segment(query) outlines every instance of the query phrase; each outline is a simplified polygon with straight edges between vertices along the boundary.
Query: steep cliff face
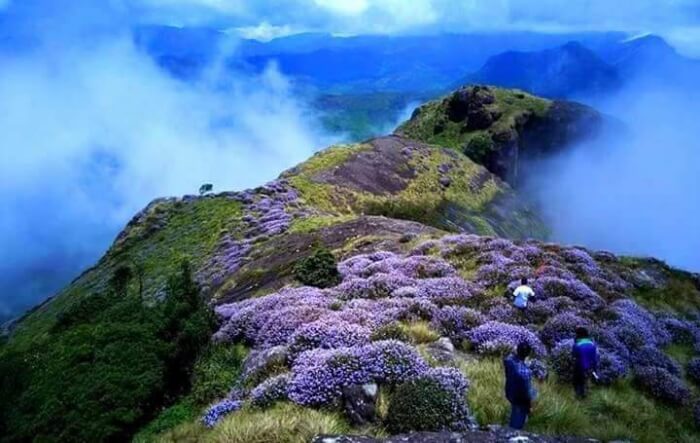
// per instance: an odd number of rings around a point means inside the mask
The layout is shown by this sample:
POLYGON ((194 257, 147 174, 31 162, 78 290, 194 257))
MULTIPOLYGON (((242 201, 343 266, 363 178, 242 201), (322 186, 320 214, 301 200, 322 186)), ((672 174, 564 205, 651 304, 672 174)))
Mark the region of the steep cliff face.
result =
POLYGON ((447 96, 423 105, 416 110, 410 119, 397 129, 395 133, 428 143, 437 143, 460 151, 512 185, 516 185, 520 182, 521 165, 525 162, 558 152, 573 144, 596 136, 602 129, 605 120, 598 112, 584 105, 565 101, 552 101, 530 95, 521 91, 482 86, 471 86, 462 88, 447 96))

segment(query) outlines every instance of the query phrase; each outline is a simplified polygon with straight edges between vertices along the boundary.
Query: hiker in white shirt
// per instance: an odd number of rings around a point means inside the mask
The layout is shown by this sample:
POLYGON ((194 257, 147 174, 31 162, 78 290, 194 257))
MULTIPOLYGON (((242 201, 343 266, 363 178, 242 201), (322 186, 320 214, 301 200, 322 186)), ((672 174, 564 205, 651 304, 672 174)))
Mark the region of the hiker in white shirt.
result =
POLYGON ((535 294, 532 288, 528 286, 528 282, 527 278, 521 278, 521 285, 516 288, 513 293, 514 299, 514 306, 522 310, 526 309, 529 298, 534 297, 535 294))

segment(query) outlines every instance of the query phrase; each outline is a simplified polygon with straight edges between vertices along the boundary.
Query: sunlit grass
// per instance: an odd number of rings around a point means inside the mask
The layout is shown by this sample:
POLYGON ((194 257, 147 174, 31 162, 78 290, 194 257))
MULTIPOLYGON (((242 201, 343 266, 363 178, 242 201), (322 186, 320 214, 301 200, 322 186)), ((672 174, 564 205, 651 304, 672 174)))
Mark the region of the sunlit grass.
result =
MULTIPOLYGON (((596 438, 603 440, 630 439, 639 442, 700 442, 700 435, 695 429, 689 410, 665 405, 650 399, 634 388, 629 380, 623 380, 610 387, 593 386, 588 397, 582 401, 575 398, 573 388, 567 384, 559 383, 555 377, 550 377, 546 382, 535 382, 539 393, 525 430, 543 434, 576 435, 596 438)), ((495 358, 485 358, 462 363, 460 367, 472 382, 468 394, 468 402, 480 424, 506 424, 510 407, 504 395, 504 378, 502 362, 495 358)))
POLYGON ((319 434, 336 434, 349 433, 350 427, 340 414, 306 408, 288 403, 284 403, 267 410, 244 409, 225 418, 212 429, 207 429, 197 422, 191 422, 178 427, 152 440, 161 443, 192 443, 196 442, 229 443, 307 443, 315 436, 319 434))

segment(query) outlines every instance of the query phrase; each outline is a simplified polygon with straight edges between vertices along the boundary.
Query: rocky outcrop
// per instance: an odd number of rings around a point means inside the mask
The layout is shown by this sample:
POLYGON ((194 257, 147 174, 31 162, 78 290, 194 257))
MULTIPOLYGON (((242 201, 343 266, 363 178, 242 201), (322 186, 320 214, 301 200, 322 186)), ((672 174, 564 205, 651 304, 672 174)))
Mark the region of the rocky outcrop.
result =
POLYGON ((522 165, 527 162, 540 159, 566 149, 572 145, 597 136, 603 128, 605 121, 602 115, 590 107, 570 101, 549 101, 520 91, 478 85, 461 88, 445 97, 419 107, 408 121, 397 128, 396 133, 424 142, 444 145, 463 152, 472 159, 513 186, 520 184, 522 165))

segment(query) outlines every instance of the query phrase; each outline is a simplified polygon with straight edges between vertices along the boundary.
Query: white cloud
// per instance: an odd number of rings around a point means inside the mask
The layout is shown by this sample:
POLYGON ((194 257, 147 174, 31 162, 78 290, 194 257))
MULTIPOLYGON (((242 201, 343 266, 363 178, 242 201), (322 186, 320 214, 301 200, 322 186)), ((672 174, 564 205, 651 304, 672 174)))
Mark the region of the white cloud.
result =
POLYGON ((235 32, 239 36, 246 39, 251 39, 265 42, 277 38, 299 33, 301 31, 288 25, 279 26, 275 26, 264 20, 263 22, 256 26, 249 26, 233 28, 231 31, 235 32))
POLYGON ((50 293, 30 294, 34 268, 50 268, 71 263, 61 278, 73 276, 83 267, 93 263, 131 216, 154 197, 195 193, 202 182, 211 182, 219 192, 256 186, 277 176, 281 171, 301 161, 331 141, 318 132, 306 109, 294 99, 285 78, 272 66, 258 76, 231 75, 222 79, 214 68, 205 81, 189 84, 173 79, 133 47, 129 38, 101 40, 88 48, 75 47, 58 53, 40 52, 0 60, 0 198, 4 205, 0 215, 0 305, 25 306, 50 293), (19 279, 24 282, 22 287, 10 286, 19 279))
POLYGON ((366 11, 370 3, 368 0, 314 0, 314 3, 319 7, 330 11, 337 14, 356 16, 366 11))

